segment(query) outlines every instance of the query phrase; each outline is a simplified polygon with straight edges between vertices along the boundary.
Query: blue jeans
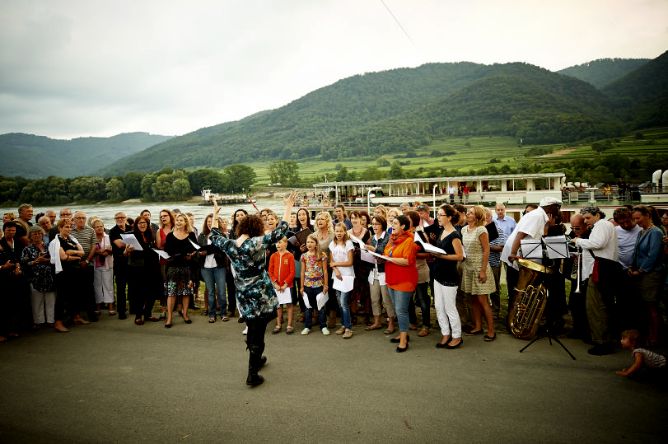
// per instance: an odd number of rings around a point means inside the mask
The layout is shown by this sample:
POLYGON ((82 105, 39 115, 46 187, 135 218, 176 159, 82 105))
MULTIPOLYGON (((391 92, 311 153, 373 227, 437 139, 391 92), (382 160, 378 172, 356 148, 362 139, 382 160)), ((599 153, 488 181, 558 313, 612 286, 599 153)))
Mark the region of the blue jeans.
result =
POLYGON ((400 332, 408 332, 409 328, 409 319, 408 310, 409 302, 413 292, 405 292, 394 290, 388 286, 387 290, 392 300, 398 320, 400 332))
MULTIPOLYGON (((323 286, 319 287, 305 287, 304 290, 307 296, 311 308, 305 308, 305 317, 304 321, 305 323, 305 327, 310 329, 312 326, 312 318, 313 310, 317 310, 317 305, 316 296, 323 291, 323 286)), ((324 305, 322 309, 318 311, 318 315, 319 325, 321 330, 326 327, 327 311, 324 305)))
POLYGON ((225 296, 226 282, 226 271, 224 267, 206 268, 202 267, 201 273, 206 285, 207 298, 208 302, 208 314, 210 317, 216 315, 216 305, 220 305, 220 315, 221 317, 226 315, 226 300, 225 296), (214 300, 214 293, 216 296, 216 300, 214 300))
POLYGON ((352 325, 350 308, 349 303, 350 292, 342 292, 336 289, 336 294, 338 303, 340 307, 342 314, 342 325, 347 329, 352 329, 352 325))

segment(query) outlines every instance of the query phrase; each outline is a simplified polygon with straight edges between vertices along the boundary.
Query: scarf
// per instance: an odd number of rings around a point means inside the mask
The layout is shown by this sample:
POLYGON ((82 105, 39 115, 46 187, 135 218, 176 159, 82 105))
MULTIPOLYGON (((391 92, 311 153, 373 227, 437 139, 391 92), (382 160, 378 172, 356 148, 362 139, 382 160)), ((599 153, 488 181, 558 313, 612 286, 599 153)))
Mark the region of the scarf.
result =
MULTIPOLYGON (((51 264, 54 264, 56 273, 57 274, 63 271, 62 265, 59 252, 61 247, 60 246, 59 235, 56 235, 50 243, 48 248, 50 256, 51 264)), ((75 242, 78 246, 79 243, 77 239, 73 236, 70 236, 68 239, 75 242)))

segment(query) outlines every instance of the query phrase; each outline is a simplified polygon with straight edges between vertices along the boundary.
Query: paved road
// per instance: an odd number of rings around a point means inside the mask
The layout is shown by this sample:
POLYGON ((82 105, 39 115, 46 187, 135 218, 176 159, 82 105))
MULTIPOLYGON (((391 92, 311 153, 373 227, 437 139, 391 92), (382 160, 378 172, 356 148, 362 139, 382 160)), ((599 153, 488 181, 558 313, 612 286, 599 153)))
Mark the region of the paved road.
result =
POLYGON ((0 345, 0 442, 276 442, 386 442, 465 442, 469 443, 580 442, 656 442, 667 433, 668 407, 666 389, 617 377, 613 371, 626 365, 630 356, 621 352, 603 358, 586 355, 586 346, 578 341, 563 340, 578 359, 572 361, 560 347, 542 340, 521 354, 517 352, 525 343, 502 333, 494 343, 484 343, 480 337, 466 337, 464 347, 455 351, 434 349, 435 335, 422 338, 413 335, 408 353, 398 354, 381 331, 365 332, 359 327, 351 340, 314 333, 308 336, 267 335, 269 364, 262 372, 267 381, 261 387, 248 388, 245 383, 247 355, 237 322, 208 324, 205 317, 193 315, 194 323, 186 326, 178 319, 170 331, 160 323, 135 326, 131 321, 105 317, 98 323, 74 328, 68 335, 44 331, 0 345))

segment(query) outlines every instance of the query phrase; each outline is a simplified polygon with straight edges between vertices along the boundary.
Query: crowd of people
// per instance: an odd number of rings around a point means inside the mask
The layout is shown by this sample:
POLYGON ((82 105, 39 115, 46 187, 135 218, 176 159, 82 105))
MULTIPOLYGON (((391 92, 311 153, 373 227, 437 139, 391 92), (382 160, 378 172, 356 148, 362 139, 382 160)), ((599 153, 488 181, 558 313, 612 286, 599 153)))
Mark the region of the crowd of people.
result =
MULTIPOLYGON (((107 231, 104 221, 64 207, 59 216, 51 209, 34 217, 32 205, 22 204, 17 215, 5 213, 0 244, 0 291, 5 302, 0 312, 0 343, 36 328, 49 327, 60 333, 96 321, 104 314, 124 319, 133 314, 136 326, 163 320, 165 329, 176 324, 175 312, 185 325, 192 323, 189 313, 204 281, 204 312, 210 324, 236 317, 245 324, 249 354, 248 385, 261 385, 265 329, 276 318, 272 333, 310 335, 315 323, 323 335, 334 334, 349 341, 359 327, 367 331, 382 330, 401 354, 409 349, 412 332, 421 339, 433 334, 432 307, 437 319, 436 349, 456 349, 464 346, 464 336, 490 343, 497 339, 497 327, 507 326, 521 269, 522 241, 566 234, 558 200, 546 197, 537 205, 528 205, 518 220, 508 215, 502 202, 494 208, 445 204, 432 211, 426 203, 404 204, 397 208, 375 207, 372 214, 355 209, 349 212, 342 205, 316 214, 314 222, 306 207, 293 212, 294 193, 285 199, 285 213, 281 219, 270 208, 253 215, 238 209, 227 222, 216 205, 197 230, 192 215, 162 209, 155 224, 148 209, 132 220, 123 212, 115 213, 115 225, 107 231), (507 304, 501 296, 503 268, 508 292, 507 304)), ((667 213, 662 218, 654 208, 641 206, 616 208, 610 218, 598 207, 586 207, 571 217, 569 237, 573 253, 564 259, 542 261, 554 271, 546 279, 549 296, 544 324, 554 332, 591 343, 591 355, 611 354, 618 343, 635 351, 642 342, 652 349, 660 343, 666 305, 667 213), (567 313, 573 321, 570 330, 565 330, 567 313)))

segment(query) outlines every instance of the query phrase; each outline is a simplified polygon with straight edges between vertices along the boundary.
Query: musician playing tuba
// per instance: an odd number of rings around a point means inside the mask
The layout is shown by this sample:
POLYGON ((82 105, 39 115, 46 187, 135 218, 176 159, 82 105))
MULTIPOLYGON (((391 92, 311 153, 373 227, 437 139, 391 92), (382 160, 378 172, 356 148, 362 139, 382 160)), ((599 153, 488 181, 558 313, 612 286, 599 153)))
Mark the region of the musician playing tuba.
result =
POLYGON ((501 260, 507 264, 508 312, 510 313, 514 303, 514 289, 516 288, 519 277, 519 267, 516 259, 519 257, 519 250, 522 239, 539 239, 545 235, 548 227, 560 223, 561 217, 560 209, 561 207, 561 201, 552 197, 546 197, 541 200, 538 208, 528 213, 520 219, 515 229, 508 239, 501 254, 501 260))

